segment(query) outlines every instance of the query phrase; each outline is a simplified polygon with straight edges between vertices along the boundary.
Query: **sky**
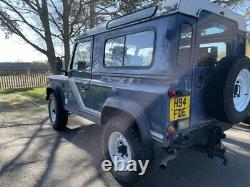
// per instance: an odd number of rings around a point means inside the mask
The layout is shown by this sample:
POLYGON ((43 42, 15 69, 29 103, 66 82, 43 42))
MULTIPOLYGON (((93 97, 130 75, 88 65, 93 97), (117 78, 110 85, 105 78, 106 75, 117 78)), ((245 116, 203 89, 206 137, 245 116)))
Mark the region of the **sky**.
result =
MULTIPOLYGON (((46 56, 42 54, 34 49, 29 45, 23 41, 18 37, 14 35, 12 35, 9 39, 5 39, 5 36, 4 32, 0 30, 0 62, 24 62, 41 61, 45 61, 47 60, 46 56)), ((249 6, 248 4, 245 5, 249 6)), ((59 51, 61 50, 56 50, 59 51)))
POLYGON ((24 42, 16 36, 12 35, 9 39, 5 39, 5 35, 3 31, 0 31, 0 62, 23 62, 42 61, 46 61, 46 56, 37 51, 31 47, 31 46, 24 42))

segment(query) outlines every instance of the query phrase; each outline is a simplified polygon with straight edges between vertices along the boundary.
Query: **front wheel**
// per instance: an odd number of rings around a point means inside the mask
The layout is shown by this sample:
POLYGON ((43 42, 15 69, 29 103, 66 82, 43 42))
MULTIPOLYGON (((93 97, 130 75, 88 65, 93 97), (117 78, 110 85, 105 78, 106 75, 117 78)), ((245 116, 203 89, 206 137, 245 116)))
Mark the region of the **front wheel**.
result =
POLYGON ((146 175, 147 175, 152 171, 153 161, 153 153, 152 148, 144 145, 141 138, 139 131, 136 125, 130 117, 125 115, 117 115, 107 120, 103 134, 102 149, 103 154, 106 161, 110 161, 112 163, 112 167, 111 171, 113 175, 121 184, 126 185, 130 185, 135 184, 146 175), (140 165, 146 166, 142 170, 140 165))
POLYGON ((49 100, 48 107, 50 121, 52 125, 52 126, 56 131, 60 131, 65 130, 66 126, 67 126, 68 116, 68 112, 63 108, 62 103, 60 99, 55 93, 51 93, 49 100))

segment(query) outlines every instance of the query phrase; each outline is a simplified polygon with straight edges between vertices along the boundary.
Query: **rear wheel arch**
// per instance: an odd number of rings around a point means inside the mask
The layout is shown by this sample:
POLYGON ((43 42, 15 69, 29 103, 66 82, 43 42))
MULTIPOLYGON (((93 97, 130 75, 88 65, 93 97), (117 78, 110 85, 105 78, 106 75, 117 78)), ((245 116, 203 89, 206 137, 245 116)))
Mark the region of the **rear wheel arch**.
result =
POLYGON ((55 90, 49 87, 47 87, 46 90, 46 100, 49 100, 49 98, 52 92, 53 94, 55 92, 55 90))
POLYGON ((141 137, 144 144, 148 146, 152 146, 152 138, 150 132, 150 126, 148 121, 141 108, 135 103, 131 101, 129 102, 125 100, 120 100, 119 103, 120 103, 118 107, 116 104, 119 100, 114 99, 112 103, 112 99, 109 100, 104 106, 101 113, 101 123, 102 125, 106 123, 112 116, 117 115, 125 115, 129 118, 127 119, 133 121, 132 123, 135 125, 141 137), (126 103, 126 105, 123 104, 126 103))
POLYGON ((114 116, 121 115, 123 115, 127 117, 129 121, 130 120, 134 125, 136 125, 138 130, 139 130, 138 125, 135 118, 130 114, 127 112, 117 108, 109 107, 104 107, 104 108, 101 115, 101 124, 105 125, 107 121, 114 116))

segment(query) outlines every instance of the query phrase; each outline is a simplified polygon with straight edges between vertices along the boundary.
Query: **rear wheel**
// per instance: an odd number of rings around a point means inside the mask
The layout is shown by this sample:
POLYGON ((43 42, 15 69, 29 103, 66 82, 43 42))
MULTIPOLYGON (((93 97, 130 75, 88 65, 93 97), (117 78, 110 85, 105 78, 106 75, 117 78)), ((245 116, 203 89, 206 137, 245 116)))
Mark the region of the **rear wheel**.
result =
POLYGON ((68 116, 68 112, 63 108, 61 100, 55 93, 51 93, 50 96, 48 106, 49 115, 50 121, 52 125, 52 126, 56 131, 60 131, 65 130, 66 126, 67 126, 68 116))
POLYGON ((143 161, 142 162, 144 166, 146 162, 149 162, 146 172, 146 176, 152 171, 153 161, 153 152, 151 147, 148 147, 143 144, 142 140, 136 125, 131 118, 126 115, 118 115, 111 118, 106 122, 104 132, 103 130, 102 146, 102 150, 105 160, 108 160, 112 162, 112 169, 111 171, 113 175, 121 184, 128 185, 132 185, 137 183, 139 179, 142 179, 145 175, 141 176, 140 174, 142 173, 139 166, 139 161, 143 161), (135 161, 137 166, 137 171, 128 171, 129 164, 128 164, 131 160, 135 161), (120 161, 117 163, 118 159, 120 161), (120 163, 125 163, 124 165, 120 163))

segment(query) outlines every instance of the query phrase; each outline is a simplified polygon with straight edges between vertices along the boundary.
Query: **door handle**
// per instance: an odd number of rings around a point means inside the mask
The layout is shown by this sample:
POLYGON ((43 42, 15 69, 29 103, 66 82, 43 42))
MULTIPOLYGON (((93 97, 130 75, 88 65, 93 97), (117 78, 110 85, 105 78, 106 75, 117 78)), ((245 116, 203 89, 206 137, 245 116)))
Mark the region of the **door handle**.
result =
POLYGON ((82 91, 87 91, 88 89, 88 84, 83 84, 81 85, 82 91))

